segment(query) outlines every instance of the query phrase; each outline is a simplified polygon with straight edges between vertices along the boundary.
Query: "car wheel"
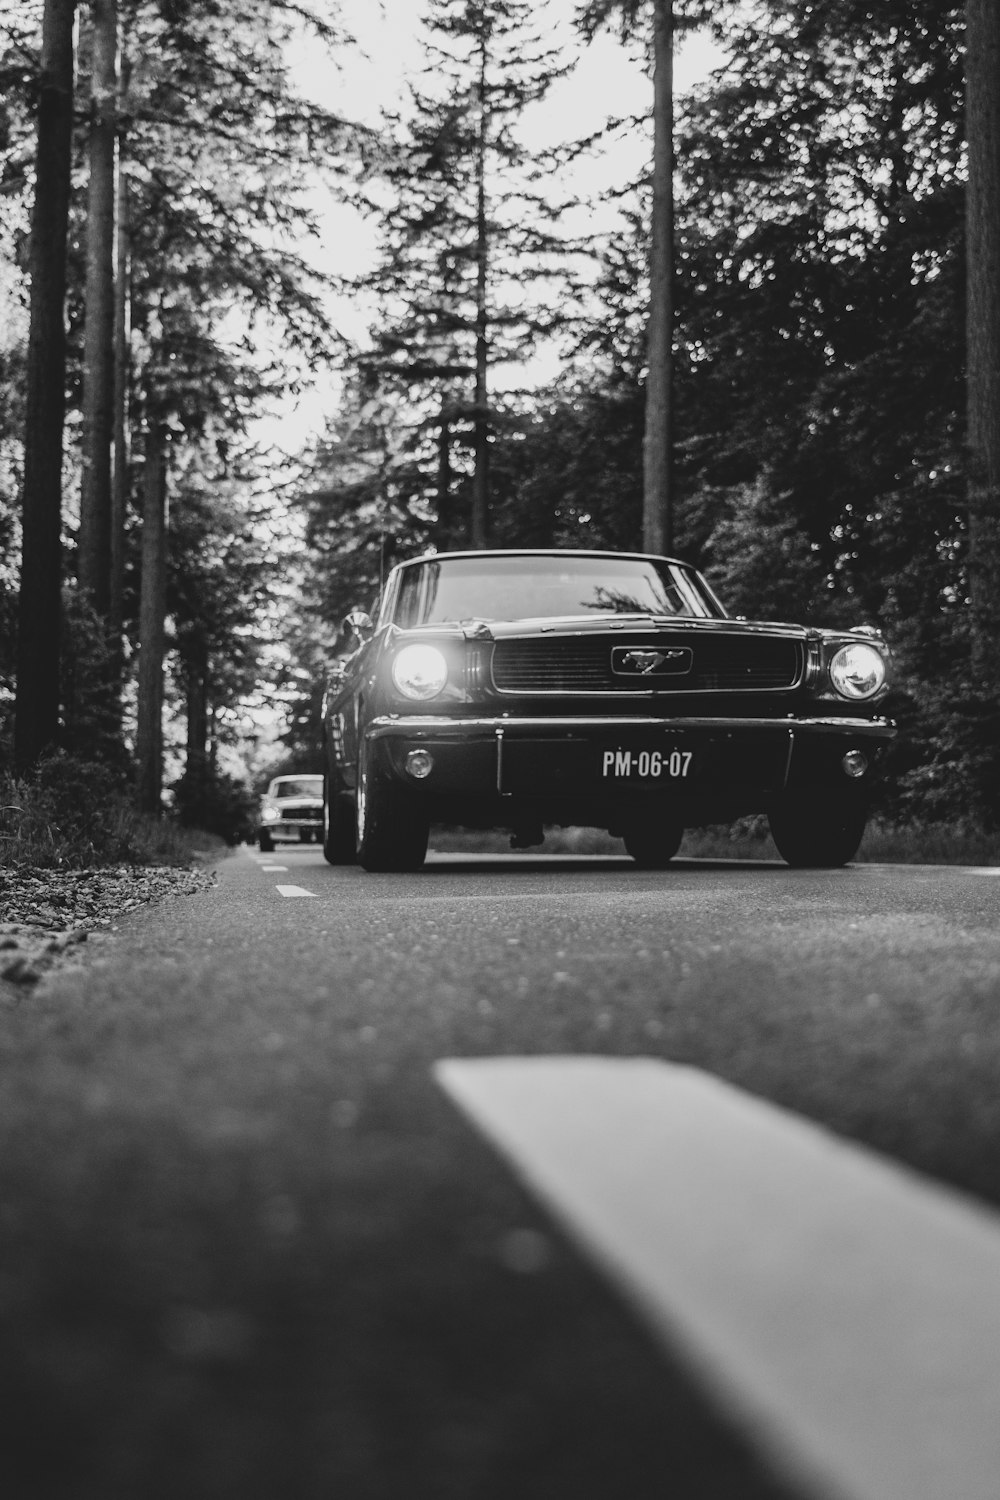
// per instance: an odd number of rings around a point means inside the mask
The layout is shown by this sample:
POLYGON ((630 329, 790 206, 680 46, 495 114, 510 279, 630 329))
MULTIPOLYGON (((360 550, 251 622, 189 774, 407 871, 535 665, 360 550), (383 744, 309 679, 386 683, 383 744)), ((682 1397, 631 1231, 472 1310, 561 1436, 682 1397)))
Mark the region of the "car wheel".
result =
POLYGON ((270 834, 263 830, 260 830, 258 838, 259 847, 262 852, 268 853, 273 852, 274 846, 274 841, 270 834))
POLYGON ((867 824, 867 806, 859 799, 816 792, 808 796, 790 795, 774 805, 767 815, 772 838, 782 858, 792 867, 833 868, 847 864, 857 852, 867 824))
POLYGON ((399 872, 419 869, 425 859, 429 834, 429 820, 406 791, 378 774, 372 766, 369 747, 363 741, 359 758, 357 785, 357 860, 369 872, 399 872))
POLYGON ((335 779, 331 772, 324 780, 324 794, 322 840, 324 857, 331 865, 348 865, 356 862, 356 823, 353 800, 349 793, 339 785, 339 778, 335 779))
POLYGON ((639 813, 626 827, 623 836, 626 851, 640 867, 650 869, 665 868, 677 853, 683 838, 683 824, 672 815, 639 813))

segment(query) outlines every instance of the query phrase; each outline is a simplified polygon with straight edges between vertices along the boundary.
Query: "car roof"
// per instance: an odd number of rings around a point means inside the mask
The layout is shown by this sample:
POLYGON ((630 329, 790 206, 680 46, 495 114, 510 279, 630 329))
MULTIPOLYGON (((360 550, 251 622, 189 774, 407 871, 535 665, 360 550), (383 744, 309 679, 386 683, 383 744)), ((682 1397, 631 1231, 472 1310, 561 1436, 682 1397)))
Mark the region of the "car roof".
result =
POLYGON ((672 563, 684 567, 691 567, 681 559, 663 554, 602 549, 524 548, 499 549, 474 549, 438 552, 427 552, 395 565, 401 567, 406 567, 429 561, 452 559, 513 557, 594 558, 649 560, 672 563))

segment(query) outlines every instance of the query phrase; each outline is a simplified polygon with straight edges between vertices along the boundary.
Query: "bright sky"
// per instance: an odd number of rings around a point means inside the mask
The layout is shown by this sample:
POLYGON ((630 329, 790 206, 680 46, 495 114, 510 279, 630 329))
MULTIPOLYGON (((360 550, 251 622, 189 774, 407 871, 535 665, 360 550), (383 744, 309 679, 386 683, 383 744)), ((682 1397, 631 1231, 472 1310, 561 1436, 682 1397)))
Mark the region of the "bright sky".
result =
MULTIPOLYGON (((353 65, 338 87, 350 101, 353 113, 374 120, 380 107, 402 93, 407 73, 419 66, 420 0, 340 0, 346 27, 353 32, 370 61, 353 65)), ((628 57, 616 36, 605 32, 586 49, 575 37, 573 19, 581 0, 546 0, 537 20, 541 30, 543 15, 546 31, 579 49, 584 57, 574 76, 550 95, 544 109, 559 115, 565 134, 591 128, 597 113, 625 113, 634 108, 637 88, 646 87, 642 69, 628 57)), ((675 62, 675 83, 681 91, 705 74, 719 55, 705 37, 695 36, 680 43, 675 62)))
MULTIPOLYGON (((346 118, 377 125, 381 111, 405 103, 407 76, 415 77, 423 62, 419 40, 422 6, 418 0, 341 0, 341 14, 360 47, 338 69, 316 44, 304 48, 293 64, 303 90, 346 118)), ((552 38, 580 56, 576 69, 525 116, 525 127, 536 135, 539 145, 580 138, 600 128, 606 119, 634 113, 651 94, 651 83, 634 47, 626 49, 615 34, 603 33, 585 48, 575 33, 572 21, 580 0, 547 0, 539 15, 552 38)), ((347 205, 323 205, 323 243, 308 252, 316 263, 340 275, 360 275, 372 264, 376 249, 376 227, 347 205)), ((324 376, 289 409, 264 425, 266 438, 293 454, 322 432, 336 398, 337 378, 324 376)), ((634 175, 647 148, 641 141, 622 141, 593 166, 585 187, 596 193, 634 175)), ((675 56, 675 88, 681 92, 705 76, 721 57, 708 39, 696 36, 683 40, 675 56)), ((354 302, 335 307, 335 319, 344 334, 355 341, 365 338, 369 314, 354 302)))

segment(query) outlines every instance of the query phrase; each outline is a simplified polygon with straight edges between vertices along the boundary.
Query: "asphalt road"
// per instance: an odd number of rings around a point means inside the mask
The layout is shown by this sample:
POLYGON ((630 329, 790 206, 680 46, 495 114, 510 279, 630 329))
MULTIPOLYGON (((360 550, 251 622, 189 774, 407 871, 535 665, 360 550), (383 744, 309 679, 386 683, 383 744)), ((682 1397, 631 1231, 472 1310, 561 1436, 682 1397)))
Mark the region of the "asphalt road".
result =
POLYGON ((419 875, 378 876, 327 867, 316 847, 279 847, 272 856, 243 849, 221 863, 216 890, 144 909, 92 944, 86 973, 56 975, 32 1002, 0 1016, 7 1085, 0 1111, 0 1184, 9 1252, 0 1268, 0 1309, 9 1336, 0 1371, 23 1435, 64 1428, 63 1460, 48 1455, 24 1496, 318 1497, 609 1497, 677 1494, 680 1500, 769 1500, 800 1491, 762 1464, 736 1421, 666 1351, 434 1081, 440 1059, 532 1056, 651 1057, 689 1065, 990 1204, 1000 1203, 999 872, 887 865, 797 873, 778 863, 677 862, 666 872, 640 872, 628 859, 434 854, 419 875))
POLYGON ((398 960, 405 961, 410 982, 436 989, 453 976, 480 984, 490 975, 498 998, 523 966, 537 995, 568 982, 590 990, 607 971, 626 989, 654 977, 643 968, 652 959, 695 957, 762 944, 781 961, 792 984, 799 966, 826 955, 829 941, 843 948, 844 959, 876 934, 885 951, 907 949, 907 965, 918 975, 926 966, 927 954, 951 943, 960 954, 974 937, 988 943, 997 936, 1000 868, 859 865, 831 872, 792 871, 778 861, 675 861, 667 872, 641 872, 627 857, 432 853, 420 874, 371 876, 352 868, 330 868, 315 846, 280 845, 271 856, 245 849, 223 864, 220 897, 192 911, 189 905, 154 908, 134 918, 126 933, 143 945, 186 940, 193 960, 205 957, 201 945, 226 944, 252 961, 276 943, 289 958, 287 985, 308 982, 328 959, 362 957, 371 978, 394 982, 398 960))

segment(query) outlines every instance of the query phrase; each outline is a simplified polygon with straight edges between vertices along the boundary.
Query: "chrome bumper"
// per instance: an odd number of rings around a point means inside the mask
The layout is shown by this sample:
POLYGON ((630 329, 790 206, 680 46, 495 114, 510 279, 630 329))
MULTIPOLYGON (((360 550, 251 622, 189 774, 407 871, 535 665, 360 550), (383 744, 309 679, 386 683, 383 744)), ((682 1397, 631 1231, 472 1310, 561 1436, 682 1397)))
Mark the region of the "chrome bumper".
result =
POLYGON ((699 716, 673 717, 595 715, 581 716, 498 716, 469 718, 441 715, 385 715, 373 719, 366 729, 366 737, 372 740, 400 737, 419 739, 432 738, 465 739, 500 738, 507 734, 599 733, 634 730, 742 732, 766 732, 842 734, 890 741, 896 734, 895 724, 890 719, 829 716, 766 718, 699 716))

